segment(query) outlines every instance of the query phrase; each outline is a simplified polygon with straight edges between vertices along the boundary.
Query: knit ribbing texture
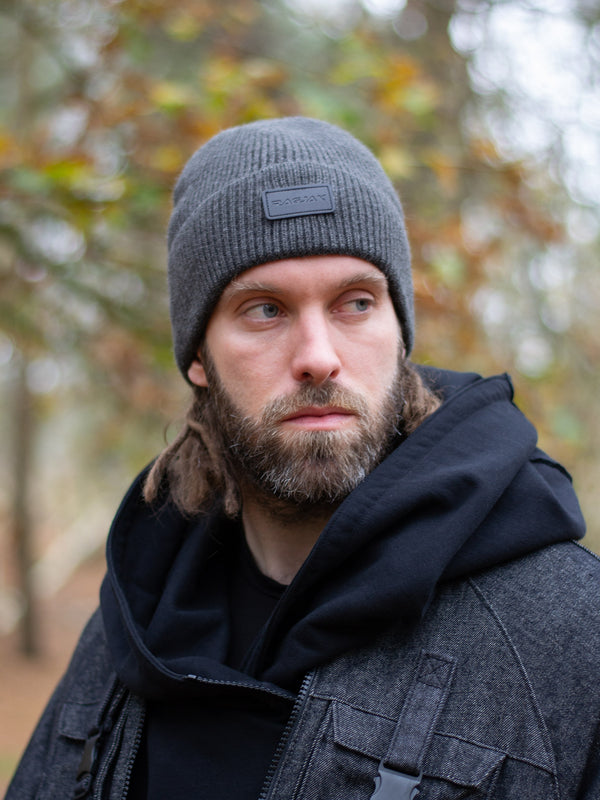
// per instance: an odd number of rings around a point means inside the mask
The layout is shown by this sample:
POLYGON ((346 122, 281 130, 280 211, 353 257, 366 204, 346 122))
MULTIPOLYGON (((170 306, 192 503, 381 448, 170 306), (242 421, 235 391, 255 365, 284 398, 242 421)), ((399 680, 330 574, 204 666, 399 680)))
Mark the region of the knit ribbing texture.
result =
POLYGON ((184 376, 196 354, 209 318, 224 288, 233 278, 251 267, 287 258, 333 254, 354 256, 372 263, 386 275, 392 300, 399 318, 407 354, 411 351, 414 335, 414 318, 410 255, 401 203, 388 177, 371 151, 346 131, 329 123, 304 117, 292 117, 251 123, 222 131, 197 150, 184 167, 174 190, 174 206, 168 230, 168 270, 171 318, 176 362, 184 376), (335 211, 271 219, 266 216, 262 197, 264 191, 318 185, 329 185, 334 203, 335 211))

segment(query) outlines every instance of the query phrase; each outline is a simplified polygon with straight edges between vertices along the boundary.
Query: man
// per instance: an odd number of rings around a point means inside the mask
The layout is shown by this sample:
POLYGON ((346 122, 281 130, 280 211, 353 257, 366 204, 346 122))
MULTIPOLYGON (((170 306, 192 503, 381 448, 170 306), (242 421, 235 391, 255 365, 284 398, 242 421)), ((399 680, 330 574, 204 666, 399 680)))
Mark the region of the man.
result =
POLYGON ((100 612, 93 617, 16 773, 7 798, 164 798, 388 800, 474 798, 591 800, 600 797, 599 560, 572 541, 585 529, 567 472, 536 448, 536 433, 513 404, 510 381, 412 366, 414 326, 409 256, 401 204, 371 151, 339 128, 311 119, 293 118, 254 123, 223 132, 204 145, 187 163, 175 190, 169 234, 169 282, 176 360, 193 391, 193 402, 180 435, 130 489, 110 531, 100 612))

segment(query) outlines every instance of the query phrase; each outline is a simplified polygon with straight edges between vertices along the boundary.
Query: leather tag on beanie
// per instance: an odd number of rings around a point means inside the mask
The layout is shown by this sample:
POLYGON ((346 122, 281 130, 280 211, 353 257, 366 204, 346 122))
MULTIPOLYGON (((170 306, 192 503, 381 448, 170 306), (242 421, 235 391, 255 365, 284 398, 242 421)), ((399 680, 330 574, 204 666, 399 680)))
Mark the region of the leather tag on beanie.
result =
POLYGON ((266 189, 262 194, 264 211, 267 218, 272 220, 325 213, 331 213, 335 210, 333 196, 331 188, 328 184, 298 186, 282 189, 266 189))

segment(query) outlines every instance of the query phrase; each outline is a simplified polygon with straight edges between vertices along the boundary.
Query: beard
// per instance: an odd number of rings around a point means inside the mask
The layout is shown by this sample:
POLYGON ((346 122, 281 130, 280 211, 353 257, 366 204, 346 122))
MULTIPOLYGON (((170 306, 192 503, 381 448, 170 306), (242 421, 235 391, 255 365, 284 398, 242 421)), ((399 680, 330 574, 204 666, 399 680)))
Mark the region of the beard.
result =
POLYGON ((243 492, 247 489, 260 494, 263 506, 279 517, 288 518, 300 512, 317 514, 323 509, 338 505, 389 454, 398 437, 398 427, 403 399, 399 366, 391 385, 375 409, 371 411, 363 397, 330 381, 320 386, 305 383, 294 394, 275 399, 265 407, 259 417, 246 416, 235 404, 222 384, 209 355, 205 351, 203 359, 209 385, 209 415, 212 419, 214 433, 243 492), (351 429, 330 430, 282 430, 281 420, 307 406, 330 406, 343 409, 355 415, 351 429))

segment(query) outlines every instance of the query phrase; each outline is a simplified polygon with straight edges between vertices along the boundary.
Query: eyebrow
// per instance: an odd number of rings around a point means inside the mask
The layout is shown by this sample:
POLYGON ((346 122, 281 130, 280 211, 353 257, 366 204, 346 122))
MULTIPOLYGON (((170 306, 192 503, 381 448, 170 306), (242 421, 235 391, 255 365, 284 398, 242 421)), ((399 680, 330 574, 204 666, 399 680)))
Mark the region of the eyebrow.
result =
POLYGON ((346 288, 363 283, 369 284, 380 287, 388 288, 388 282, 386 276, 378 270, 377 272, 363 272, 354 274, 343 281, 339 284, 339 288, 346 288))
POLYGON ((222 298, 226 300, 234 297, 239 294, 257 292, 263 292, 267 294, 280 294, 285 290, 267 283, 256 281, 246 281, 235 278, 230 283, 223 292, 222 298))
MULTIPOLYGON (((268 294, 279 295, 283 293, 287 290, 287 286, 277 286, 260 281, 246 281, 240 278, 234 278, 224 291, 222 296, 224 300, 228 300, 239 294, 245 293, 262 292, 268 294)), ((387 288, 388 284, 387 279, 382 272, 361 272, 353 274, 337 284, 335 288, 340 289, 344 289, 349 288, 358 284, 369 284, 381 288, 387 288)))

